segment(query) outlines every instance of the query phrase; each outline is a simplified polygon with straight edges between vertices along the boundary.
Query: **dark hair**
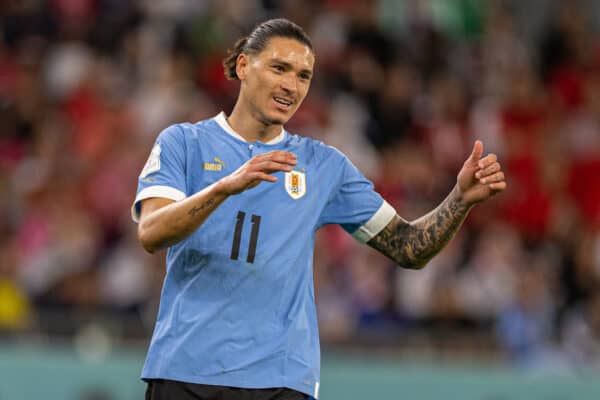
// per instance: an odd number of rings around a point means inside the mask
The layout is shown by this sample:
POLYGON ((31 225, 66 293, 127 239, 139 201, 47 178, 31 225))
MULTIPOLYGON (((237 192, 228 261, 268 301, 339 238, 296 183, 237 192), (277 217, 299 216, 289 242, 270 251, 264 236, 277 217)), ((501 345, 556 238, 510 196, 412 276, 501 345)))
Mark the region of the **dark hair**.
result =
POLYGON ((303 29, 295 23, 283 18, 274 19, 268 20, 256 26, 248 36, 241 38, 235 43, 234 48, 229 50, 227 56, 223 61, 224 72, 227 79, 232 80, 239 79, 236 72, 237 57, 241 54, 256 54, 262 51, 267 45, 270 38, 275 37, 281 37, 294 39, 310 48, 314 52, 311 40, 303 29))

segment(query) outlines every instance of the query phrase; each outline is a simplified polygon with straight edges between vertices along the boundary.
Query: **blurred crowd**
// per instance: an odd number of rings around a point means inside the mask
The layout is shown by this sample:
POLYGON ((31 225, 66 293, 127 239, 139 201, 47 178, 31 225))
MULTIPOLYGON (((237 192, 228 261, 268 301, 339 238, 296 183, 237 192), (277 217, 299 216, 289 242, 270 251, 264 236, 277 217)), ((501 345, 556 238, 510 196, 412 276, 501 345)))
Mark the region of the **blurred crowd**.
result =
POLYGON ((92 321, 102 320, 112 336, 147 339, 153 325, 163 275, 164 257, 146 255, 138 243, 130 212, 138 176, 158 132, 174 122, 199 120, 232 110, 239 84, 225 80, 220 62, 235 40, 265 18, 284 16, 303 26, 312 38, 316 54, 315 75, 309 95, 286 129, 339 147, 374 182, 378 190, 407 219, 415 219, 435 207, 451 189, 475 139, 482 139, 485 152, 497 152, 508 179, 507 192, 475 208, 453 242, 422 271, 401 270, 366 246, 360 246, 338 227, 325 227, 318 233, 314 274, 323 343, 401 343, 410 336, 469 341, 479 332, 488 344, 522 367, 586 368, 600 364, 600 36, 594 22, 600 14, 594 1, 362 0, 293 1, 91 0, 11 0, 0 3, 0 331, 5 335, 43 334, 71 335, 92 321))

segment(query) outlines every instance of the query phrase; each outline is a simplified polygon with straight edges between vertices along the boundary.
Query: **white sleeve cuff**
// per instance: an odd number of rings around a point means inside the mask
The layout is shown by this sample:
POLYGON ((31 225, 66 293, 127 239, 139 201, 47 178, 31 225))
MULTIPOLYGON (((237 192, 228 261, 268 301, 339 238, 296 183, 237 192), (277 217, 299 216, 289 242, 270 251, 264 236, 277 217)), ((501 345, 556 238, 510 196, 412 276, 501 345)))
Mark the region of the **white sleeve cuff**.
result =
POLYGON ((395 210, 385 199, 382 204, 369 221, 368 221, 351 234, 358 242, 365 243, 379 233, 382 229, 386 227, 396 214, 395 210))
POLYGON ((145 199, 158 197, 163 198, 171 199, 175 201, 180 201, 185 199, 186 195, 181 191, 172 187, 168 186, 150 186, 140 191, 135 200, 131 208, 132 216, 133 221, 139 222, 140 210, 138 206, 140 201, 145 199))

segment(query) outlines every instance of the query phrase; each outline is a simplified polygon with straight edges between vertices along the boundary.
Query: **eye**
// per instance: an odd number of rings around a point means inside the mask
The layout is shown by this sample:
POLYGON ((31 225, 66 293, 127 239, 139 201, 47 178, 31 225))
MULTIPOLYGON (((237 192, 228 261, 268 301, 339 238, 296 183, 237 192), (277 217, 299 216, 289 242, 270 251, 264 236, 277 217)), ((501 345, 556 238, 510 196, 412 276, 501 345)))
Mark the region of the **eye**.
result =
POLYGON ((279 65, 273 65, 272 68, 277 72, 284 72, 284 70, 283 66, 279 65))

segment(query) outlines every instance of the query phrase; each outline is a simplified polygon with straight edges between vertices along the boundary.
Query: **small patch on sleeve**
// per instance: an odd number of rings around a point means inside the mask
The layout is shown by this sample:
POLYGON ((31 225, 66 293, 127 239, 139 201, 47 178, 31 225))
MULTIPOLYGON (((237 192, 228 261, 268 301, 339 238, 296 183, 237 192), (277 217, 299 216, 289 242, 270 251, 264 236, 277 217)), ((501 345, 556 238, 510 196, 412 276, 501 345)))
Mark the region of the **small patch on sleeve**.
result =
POLYGON ((161 166, 160 161, 160 157, 161 149, 160 144, 156 144, 153 148, 147 161, 140 175, 140 178, 144 178, 150 174, 159 170, 161 166))

